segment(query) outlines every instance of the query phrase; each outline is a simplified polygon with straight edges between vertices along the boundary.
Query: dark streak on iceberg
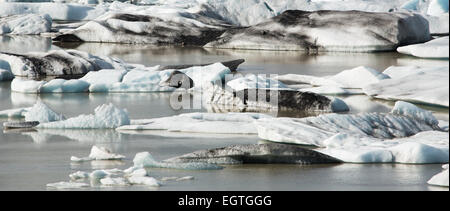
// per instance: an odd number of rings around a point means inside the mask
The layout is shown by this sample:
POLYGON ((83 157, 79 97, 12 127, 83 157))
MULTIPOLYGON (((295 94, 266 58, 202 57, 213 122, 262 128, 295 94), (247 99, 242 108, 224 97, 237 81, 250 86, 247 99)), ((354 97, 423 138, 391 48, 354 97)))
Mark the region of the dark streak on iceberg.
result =
POLYGON ((163 162, 174 163, 195 163, 202 162, 216 164, 223 164, 227 165, 238 164, 300 164, 304 165, 311 164, 318 164, 341 163, 342 161, 324 154, 308 149, 293 145, 269 143, 271 144, 260 144, 240 145, 236 145, 220 148, 206 150, 202 150, 166 160, 163 162))

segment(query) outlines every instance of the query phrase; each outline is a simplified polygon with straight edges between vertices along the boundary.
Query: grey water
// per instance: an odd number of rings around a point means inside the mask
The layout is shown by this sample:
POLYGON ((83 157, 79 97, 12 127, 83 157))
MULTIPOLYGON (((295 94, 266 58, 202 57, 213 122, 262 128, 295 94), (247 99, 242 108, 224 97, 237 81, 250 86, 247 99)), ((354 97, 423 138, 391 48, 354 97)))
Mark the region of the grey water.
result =
MULTIPOLYGON (((148 151, 158 160, 164 159, 198 150, 232 145, 257 143, 261 141, 257 136, 243 135, 193 134, 156 131, 121 133, 111 130, 49 130, 27 131, 5 131, 1 129, 0 134, 0 190, 53 190, 46 188, 46 184, 63 181, 70 181, 68 175, 76 171, 88 171, 113 168, 125 169, 131 166, 134 155, 139 152, 148 151), (87 156, 93 145, 106 147, 117 153, 125 155, 127 159, 120 161, 95 161, 79 164, 70 162, 70 156, 87 156)), ((194 171, 166 169, 149 169, 150 174, 156 178, 171 176, 194 176, 194 180, 167 182, 159 188, 150 188, 143 186, 133 186, 117 188, 93 187, 81 190, 283 190, 447 190, 449 189, 426 185, 427 180, 441 171, 441 165, 369 164, 340 164, 338 165, 245 165, 227 166, 222 170, 194 171)), ((127 62, 148 65, 194 64, 209 63, 241 58, 247 59, 238 71, 243 73, 264 74, 283 74, 292 73, 322 76, 335 74, 343 70, 362 65, 382 71, 392 65, 448 65, 448 61, 419 59, 394 53, 361 54, 333 53, 310 55, 298 52, 223 50, 186 47, 159 47, 140 45, 93 43, 56 45, 50 39, 37 36, 0 36, 0 51, 20 53, 58 49, 77 49, 97 55, 116 57, 127 62)), ((168 116, 191 112, 209 112, 206 108, 194 110, 173 110, 169 104, 170 93, 106 93, 24 94, 11 92, 10 82, 0 82, 0 110, 32 106, 38 99, 49 105, 52 109, 69 117, 92 113, 96 107, 105 103, 112 103, 118 107, 127 109, 131 119, 138 119, 168 116)), ((363 95, 347 96, 340 96, 350 107, 352 113, 365 112, 388 112, 393 106, 392 102, 372 99, 363 95)), ((421 106, 433 112, 439 119, 448 120, 448 108, 421 106)), ((9 119, 0 119, 1 124, 9 119)))

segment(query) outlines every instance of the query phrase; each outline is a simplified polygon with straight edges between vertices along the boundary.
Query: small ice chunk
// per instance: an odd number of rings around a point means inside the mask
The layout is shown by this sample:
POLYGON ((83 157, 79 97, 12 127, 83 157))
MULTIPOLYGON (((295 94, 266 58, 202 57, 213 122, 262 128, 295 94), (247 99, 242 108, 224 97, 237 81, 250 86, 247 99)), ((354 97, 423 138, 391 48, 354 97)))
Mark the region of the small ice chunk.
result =
POLYGON ((176 181, 183 181, 188 180, 192 180, 195 178, 192 176, 184 176, 186 177, 177 178, 176 181))
POLYGON ((92 159, 93 158, 86 157, 82 157, 82 158, 74 156, 71 156, 70 160, 74 162, 80 162, 91 161, 92 159))
POLYGON ((0 68, 0 81, 8 81, 13 79, 14 77, 14 75, 10 72, 12 71, 8 70, 0 68))
POLYGON ((89 157, 90 158, 94 160, 120 160, 125 158, 125 156, 123 155, 111 153, 109 149, 102 147, 93 146, 91 149, 91 151, 89 157))
POLYGON ((152 177, 144 176, 131 176, 133 177, 129 177, 128 180, 131 184, 144 185, 158 187, 161 185, 159 181, 152 177))
POLYGON ((142 177, 145 176, 149 176, 145 168, 140 168, 138 169, 137 169, 128 174, 128 176, 132 177, 133 176, 138 176, 142 177))
POLYGON ((73 182, 59 182, 57 183, 51 183, 46 185, 47 187, 59 189, 76 189, 85 187, 89 187, 89 185, 85 183, 73 182))
POLYGON ((59 114, 50 109, 47 105, 40 101, 36 101, 38 102, 25 113, 25 121, 37 121, 41 123, 51 122, 64 120, 66 118, 61 114, 59 114))
POLYGON ((89 178, 91 178, 93 180, 98 180, 108 177, 112 176, 111 175, 111 173, 105 170, 96 170, 94 171, 89 174, 89 178))
POLYGON ((76 172, 69 175, 69 176, 71 179, 72 180, 79 180, 84 179, 89 177, 89 173, 82 171, 78 171, 76 172))

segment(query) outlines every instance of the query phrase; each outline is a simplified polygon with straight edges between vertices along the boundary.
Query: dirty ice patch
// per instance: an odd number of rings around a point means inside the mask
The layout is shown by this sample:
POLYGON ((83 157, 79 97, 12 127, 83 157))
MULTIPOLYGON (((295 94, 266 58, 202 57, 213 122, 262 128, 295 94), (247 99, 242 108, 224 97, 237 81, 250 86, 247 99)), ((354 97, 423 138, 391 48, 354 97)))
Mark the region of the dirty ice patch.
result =
POLYGON ((417 57, 424 58, 445 59, 449 59, 449 36, 445 36, 447 37, 443 37, 432 40, 425 43, 410 45, 397 48, 397 52, 405 54, 410 55, 417 57))
POLYGON ((182 114, 177 116, 157 118, 144 120, 132 120, 132 125, 127 125, 117 128, 117 130, 166 130, 174 132, 210 133, 227 134, 256 134, 257 132, 254 121, 261 118, 270 118, 270 116, 264 114, 252 113, 190 113, 186 114, 182 114))
POLYGON ((46 123, 38 125, 39 128, 69 129, 113 129, 121 126, 130 124, 127 110, 118 108, 111 104, 106 104, 99 106, 95 109, 94 114, 85 115, 81 115, 77 117, 70 118, 66 120, 46 123))

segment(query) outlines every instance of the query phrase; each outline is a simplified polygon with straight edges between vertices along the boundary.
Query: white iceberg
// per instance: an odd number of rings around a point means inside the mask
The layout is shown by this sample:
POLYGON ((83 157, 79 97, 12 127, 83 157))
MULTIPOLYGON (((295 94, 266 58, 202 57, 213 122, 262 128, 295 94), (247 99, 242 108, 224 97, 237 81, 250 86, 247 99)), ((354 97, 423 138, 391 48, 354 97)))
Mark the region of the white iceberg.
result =
MULTIPOLYGON (((277 77, 278 80, 292 84, 294 83, 299 84, 310 84, 314 86, 322 87, 337 88, 341 88, 360 89, 369 84, 374 84, 386 79, 391 78, 389 76, 371 68, 362 66, 360 66, 355 68, 343 71, 335 75, 330 76, 320 77, 305 75, 291 74, 281 75, 277 77)), ((306 88, 306 89, 314 90, 310 88, 306 88)), ((347 92, 352 92, 350 91, 344 91, 347 92)))
POLYGON ((65 117, 61 114, 59 114, 55 112, 47 106, 47 105, 40 101, 38 101, 34 106, 29 109, 26 110, 28 111, 24 114, 25 120, 26 121, 37 121, 40 123, 44 123, 56 121, 61 121, 65 119, 65 117))
POLYGON ((445 165, 442 166, 442 167, 444 170, 440 173, 433 176, 427 183, 431 185, 432 185, 440 186, 449 187, 449 165, 447 164, 445 165))
POLYGON ((71 157, 71 161, 78 162, 96 160, 121 160, 125 158, 125 156, 118 154, 113 153, 108 149, 104 147, 101 147, 93 146, 91 149, 89 156, 84 158, 80 158, 73 156, 71 157))
POLYGON ((103 14, 108 10, 106 6, 100 5, 96 6, 96 7, 77 4, 66 4, 49 2, 35 3, 17 3, 14 2, 10 3, 0 3, 0 16, 9 15, 32 14, 37 14, 42 15, 47 14, 55 20, 67 20, 71 21, 82 20, 89 20, 94 19, 99 16, 103 14))
POLYGON ((382 72, 392 78, 383 80, 378 83, 368 85, 363 87, 363 91, 369 96, 382 99, 391 100, 400 100, 428 104, 444 106, 449 107, 449 83, 448 79, 449 75, 449 66, 435 67, 410 67, 407 66, 403 67, 391 67, 382 72))
POLYGON ((219 166, 214 164, 202 163, 179 163, 161 162, 157 161, 153 158, 149 152, 141 152, 136 154, 134 160, 133 158, 134 167, 141 168, 149 167, 150 168, 169 168, 174 169, 195 170, 216 170, 221 169, 223 168, 219 166))
POLYGON ((38 128, 43 128, 66 129, 113 129, 119 127, 123 125, 129 125, 130 123, 127 110, 125 109, 120 109, 111 104, 104 104, 96 108, 94 114, 86 115, 81 115, 77 117, 70 118, 62 121, 51 122, 38 125, 38 128))
POLYGON ((239 77, 235 79, 228 81, 227 84, 231 88, 236 91, 247 89, 289 89, 286 85, 279 81, 272 78, 269 78, 264 75, 247 74, 249 75, 239 77))
POLYGON ((438 58, 442 59, 445 58, 449 59, 449 36, 445 36, 447 37, 443 37, 432 40, 422 44, 416 44, 400 47, 396 49, 400 53, 411 55, 418 57, 425 58, 438 58))
POLYGON ((29 14, 21 14, 19 15, 15 15, 3 17, 2 18, 0 14, 0 35, 8 34, 17 35, 34 35, 50 31, 52 23, 52 19, 48 14, 43 15, 29 14))
POLYGON ((157 118, 153 119, 133 120, 131 125, 127 125, 117 128, 117 130, 166 130, 174 132, 210 133, 231 134, 256 134, 257 132, 254 121, 261 118, 270 118, 270 116, 264 114, 252 113, 190 113, 186 114, 182 114, 177 116, 157 118))

